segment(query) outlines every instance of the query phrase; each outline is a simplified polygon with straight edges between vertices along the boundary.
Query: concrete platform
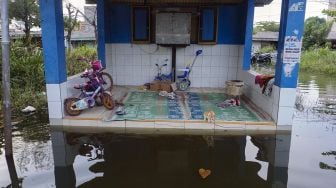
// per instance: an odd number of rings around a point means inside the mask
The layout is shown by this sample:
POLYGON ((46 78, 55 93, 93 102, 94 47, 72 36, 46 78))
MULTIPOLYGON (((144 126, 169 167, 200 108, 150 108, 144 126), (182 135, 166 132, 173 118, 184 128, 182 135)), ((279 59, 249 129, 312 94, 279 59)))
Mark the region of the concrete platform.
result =
MULTIPOLYGON (((216 119, 215 123, 209 123, 201 119, 193 119, 189 116, 188 119, 171 119, 167 118, 159 119, 136 119, 138 118, 131 119, 111 118, 115 116, 115 110, 110 111, 102 107, 97 107, 83 111, 81 115, 73 117, 71 116, 66 116, 62 119, 51 119, 50 122, 51 126, 61 127, 68 130, 73 130, 84 129, 93 132, 102 130, 123 133, 139 133, 143 132, 153 134, 167 133, 182 134, 231 134, 236 131, 245 133, 258 131, 259 132, 272 132, 276 131, 276 127, 267 114, 258 110, 250 101, 243 100, 247 109, 253 113, 257 118, 255 121, 231 121, 216 119)), ((139 91, 139 89, 135 87, 118 87, 113 90, 113 96, 117 101, 127 103, 127 98, 129 93, 137 91, 138 92, 147 92, 145 91, 139 91)), ((223 93, 223 90, 219 89, 214 89, 204 88, 200 89, 196 88, 192 88, 189 92, 206 93, 223 93)), ((162 101, 162 97, 158 100, 162 101)))

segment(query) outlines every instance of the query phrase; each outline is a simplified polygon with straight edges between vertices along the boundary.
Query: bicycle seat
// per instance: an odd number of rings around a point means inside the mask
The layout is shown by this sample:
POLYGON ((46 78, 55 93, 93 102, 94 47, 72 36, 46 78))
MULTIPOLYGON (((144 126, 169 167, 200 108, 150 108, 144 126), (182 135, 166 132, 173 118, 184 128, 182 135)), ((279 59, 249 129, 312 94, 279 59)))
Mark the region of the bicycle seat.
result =
POLYGON ((176 76, 179 78, 186 78, 188 76, 189 70, 188 71, 184 71, 184 74, 182 75, 176 76))

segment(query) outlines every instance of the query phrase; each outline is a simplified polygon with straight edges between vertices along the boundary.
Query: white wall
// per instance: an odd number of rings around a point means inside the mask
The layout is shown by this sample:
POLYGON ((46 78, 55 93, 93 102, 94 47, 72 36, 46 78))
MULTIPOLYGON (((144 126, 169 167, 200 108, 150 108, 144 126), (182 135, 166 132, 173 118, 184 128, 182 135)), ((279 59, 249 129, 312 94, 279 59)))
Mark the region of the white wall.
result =
POLYGON ((245 85, 244 88, 244 95, 249 98, 251 102, 252 102, 261 109, 265 112, 269 114, 274 120, 276 120, 277 114, 277 110, 278 106, 276 105, 275 104, 276 90, 275 92, 273 87, 272 95, 271 96, 267 96, 263 94, 262 93, 262 88, 257 84, 255 84, 255 76, 259 74, 252 71, 246 71, 240 70, 239 73, 240 71, 239 78, 243 80, 245 85))
POLYGON ((259 41, 253 41, 252 44, 252 52, 256 52, 260 50, 261 48, 261 42, 259 41))
POLYGON ((278 130, 283 126, 291 126, 292 124, 294 112, 294 107, 296 96, 296 88, 281 88, 274 85, 272 91, 272 96, 267 96, 262 93, 262 89, 259 85, 255 84, 255 78, 258 73, 251 71, 245 71, 240 69, 239 72, 238 78, 244 81, 245 84, 244 89, 244 95, 250 99, 253 103, 265 112, 271 116, 278 126, 278 130))
MULTIPOLYGON (((106 44, 106 58, 107 68, 112 74, 115 84, 120 85, 141 85, 152 81, 157 73, 155 65, 157 63, 162 64, 163 59, 168 59, 168 68, 164 70, 165 75, 170 72, 171 62, 171 48, 158 46, 155 44, 146 44, 142 45, 136 44, 106 44)), ((225 87, 225 80, 237 79, 238 67, 239 61, 242 58, 240 50, 240 45, 191 45, 184 48, 177 48, 176 63, 177 69, 184 68, 186 63, 192 61, 197 50, 202 49, 203 53, 198 57, 191 74, 191 79, 192 87, 225 87)))

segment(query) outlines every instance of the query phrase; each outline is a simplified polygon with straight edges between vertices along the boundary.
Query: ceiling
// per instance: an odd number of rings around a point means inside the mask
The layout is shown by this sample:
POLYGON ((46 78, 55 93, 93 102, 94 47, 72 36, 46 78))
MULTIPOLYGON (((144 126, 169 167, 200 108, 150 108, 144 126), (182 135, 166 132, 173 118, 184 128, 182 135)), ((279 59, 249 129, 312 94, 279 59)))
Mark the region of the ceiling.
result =
MULTIPOLYGON (((183 4, 207 4, 205 5, 214 4, 239 4, 247 0, 105 0, 113 3, 131 3, 146 4, 144 3, 151 4, 178 4, 176 3, 183 4)), ((274 0, 255 0, 255 6, 263 6, 268 4, 272 2, 274 0)), ((86 0, 86 3, 91 4, 95 4, 96 2, 96 0, 86 0)))

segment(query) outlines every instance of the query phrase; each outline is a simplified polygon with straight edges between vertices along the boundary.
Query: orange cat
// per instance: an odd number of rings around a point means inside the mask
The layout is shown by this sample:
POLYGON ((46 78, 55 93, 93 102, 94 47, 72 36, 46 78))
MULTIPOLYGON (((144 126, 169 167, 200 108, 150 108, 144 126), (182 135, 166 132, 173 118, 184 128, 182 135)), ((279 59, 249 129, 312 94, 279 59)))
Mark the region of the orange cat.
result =
POLYGON ((209 111, 204 112, 204 120, 208 120, 206 121, 210 123, 212 122, 215 123, 215 112, 211 110, 207 110, 209 111))

